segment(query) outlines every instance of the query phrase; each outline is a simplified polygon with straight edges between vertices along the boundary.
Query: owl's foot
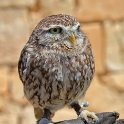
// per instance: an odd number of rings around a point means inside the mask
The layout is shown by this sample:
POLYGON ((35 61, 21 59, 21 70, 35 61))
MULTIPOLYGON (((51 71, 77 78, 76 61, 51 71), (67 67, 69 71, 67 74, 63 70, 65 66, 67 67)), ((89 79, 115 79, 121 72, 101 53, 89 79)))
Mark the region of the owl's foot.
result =
POLYGON ((52 123, 51 118, 51 113, 49 109, 44 109, 44 114, 42 118, 37 121, 37 124, 48 124, 52 123))
POLYGON ((38 124, 48 124, 52 122, 46 118, 41 118, 43 119, 38 120, 37 123, 38 124))
POLYGON ((94 112, 90 112, 86 110, 83 109, 83 107, 85 107, 89 106, 89 102, 85 101, 86 102, 82 102, 81 106, 80 104, 81 107, 79 111, 80 111, 80 113, 79 117, 81 117, 81 118, 86 120, 87 122, 89 117, 90 118, 97 124, 99 122, 99 118, 96 116, 94 112))
POLYGON ((82 110, 82 113, 81 111, 79 117, 80 117, 86 121, 87 122, 88 122, 88 118, 90 118, 95 122, 93 123, 98 124, 99 120, 99 119, 95 114, 94 112, 90 112, 86 110, 82 110))
POLYGON ((80 106, 79 104, 76 100, 74 103, 73 102, 71 106, 74 108, 75 112, 76 110, 77 115, 83 119, 88 123, 88 119, 90 118, 95 122, 93 123, 98 124, 99 123, 99 119, 95 114, 94 112, 90 112, 86 110, 83 109, 83 107, 86 107, 90 104, 87 102, 83 102, 80 106))

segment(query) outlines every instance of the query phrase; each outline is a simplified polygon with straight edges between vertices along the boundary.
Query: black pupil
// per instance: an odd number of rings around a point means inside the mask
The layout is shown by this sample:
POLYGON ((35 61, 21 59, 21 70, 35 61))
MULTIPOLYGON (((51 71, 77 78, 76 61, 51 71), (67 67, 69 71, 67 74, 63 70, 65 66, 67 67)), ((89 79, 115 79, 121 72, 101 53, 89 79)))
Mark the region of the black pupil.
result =
POLYGON ((53 31, 56 32, 57 32, 57 28, 54 28, 53 31))
POLYGON ((80 31, 80 26, 78 26, 77 30, 80 31))

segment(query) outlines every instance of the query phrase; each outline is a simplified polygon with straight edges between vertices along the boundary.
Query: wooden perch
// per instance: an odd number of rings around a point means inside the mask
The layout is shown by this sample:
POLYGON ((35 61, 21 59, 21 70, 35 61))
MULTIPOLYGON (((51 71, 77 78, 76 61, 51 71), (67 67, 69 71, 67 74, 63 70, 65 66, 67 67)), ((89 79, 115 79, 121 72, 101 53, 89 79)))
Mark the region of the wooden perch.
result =
MULTIPOLYGON (((105 112, 96 114, 99 118, 99 123, 97 124, 124 124, 124 119, 121 119, 117 120, 119 117, 119 113, 115 112, 105 112)), ((46 123, 45 122, 45 121, 43 122, 40 121, 36 123, 38 124, 48 124, 48 123, 53 124, 87 124, 87 122, 83 120, 80 119, 82 118, 80 118, 76 119, 66 120, 58 122, 54 122, 52 123, 47 120, 46 121, 46 123)), ((90 118, 88 121, 88 124, 94 124, 90 118)))

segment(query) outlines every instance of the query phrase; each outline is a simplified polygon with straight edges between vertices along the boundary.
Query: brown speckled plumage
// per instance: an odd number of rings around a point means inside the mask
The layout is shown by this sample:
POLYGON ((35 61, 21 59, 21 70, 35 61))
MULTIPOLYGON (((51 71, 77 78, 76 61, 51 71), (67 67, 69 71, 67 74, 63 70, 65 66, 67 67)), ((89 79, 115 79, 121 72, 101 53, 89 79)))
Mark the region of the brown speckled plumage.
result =
POLYGON ((57 110, 65 106, 65 105, 69 105, 76 101, 80 98, 84 96, 86 91, 90 84, 94 74, 94 69, 95 67, 94 62, 94 58, 92 48, 90 43, 88 39, 84 33, 80 29, 80 24, 73 16, 58 14, 60 15, 55 15, 47 17, 40 22, 36 27, 32 33, 27 43, 23 49, 19 60, 18 67, 20 78, 23 83, 24 87, 24 92, 26 97, 32 105, 36 108, 41 108, 39 109, 48 108, 53 114, 57 110), (61 28, 62 32, 56 34, 52 34, 48 31, 52 28, 61 28), (69 38, 73 32, 76 42, 76 44, 71 43, 69 38))

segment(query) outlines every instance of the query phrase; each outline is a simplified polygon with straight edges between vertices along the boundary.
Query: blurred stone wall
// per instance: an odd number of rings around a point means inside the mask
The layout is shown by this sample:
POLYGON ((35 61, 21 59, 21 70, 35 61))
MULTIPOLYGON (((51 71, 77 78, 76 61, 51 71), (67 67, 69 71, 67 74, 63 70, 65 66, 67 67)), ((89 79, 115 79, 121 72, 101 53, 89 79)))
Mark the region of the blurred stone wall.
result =
MULTIPOLYGON (((99 112, 106 111, 116 111, 120 112, 120 116, 124 118, 124 103, 123 105, 124 99, 124 1, 122 0, 0 0, 0 124, 35 124, 35 120, 32 107, 27 101, 24 97, 23 91, 23 87, 18 75, 17 68, 18 59, 21 51, 28 39, 33 29, 40 20, 44 17, 54 14, 63 13, 72 15, 80 21, 82 25, 82 29, 89 38, 93 46, 96 60, 96 74, 92 83, 92 84, 87 93, 85 99, 89 101, 90 105, 87 109, 91 111, 99 112)), ((76 118, 75 111, 65 108, 59 111, 58 111, 53 120, 60 120, 72 118, 76 118)))

